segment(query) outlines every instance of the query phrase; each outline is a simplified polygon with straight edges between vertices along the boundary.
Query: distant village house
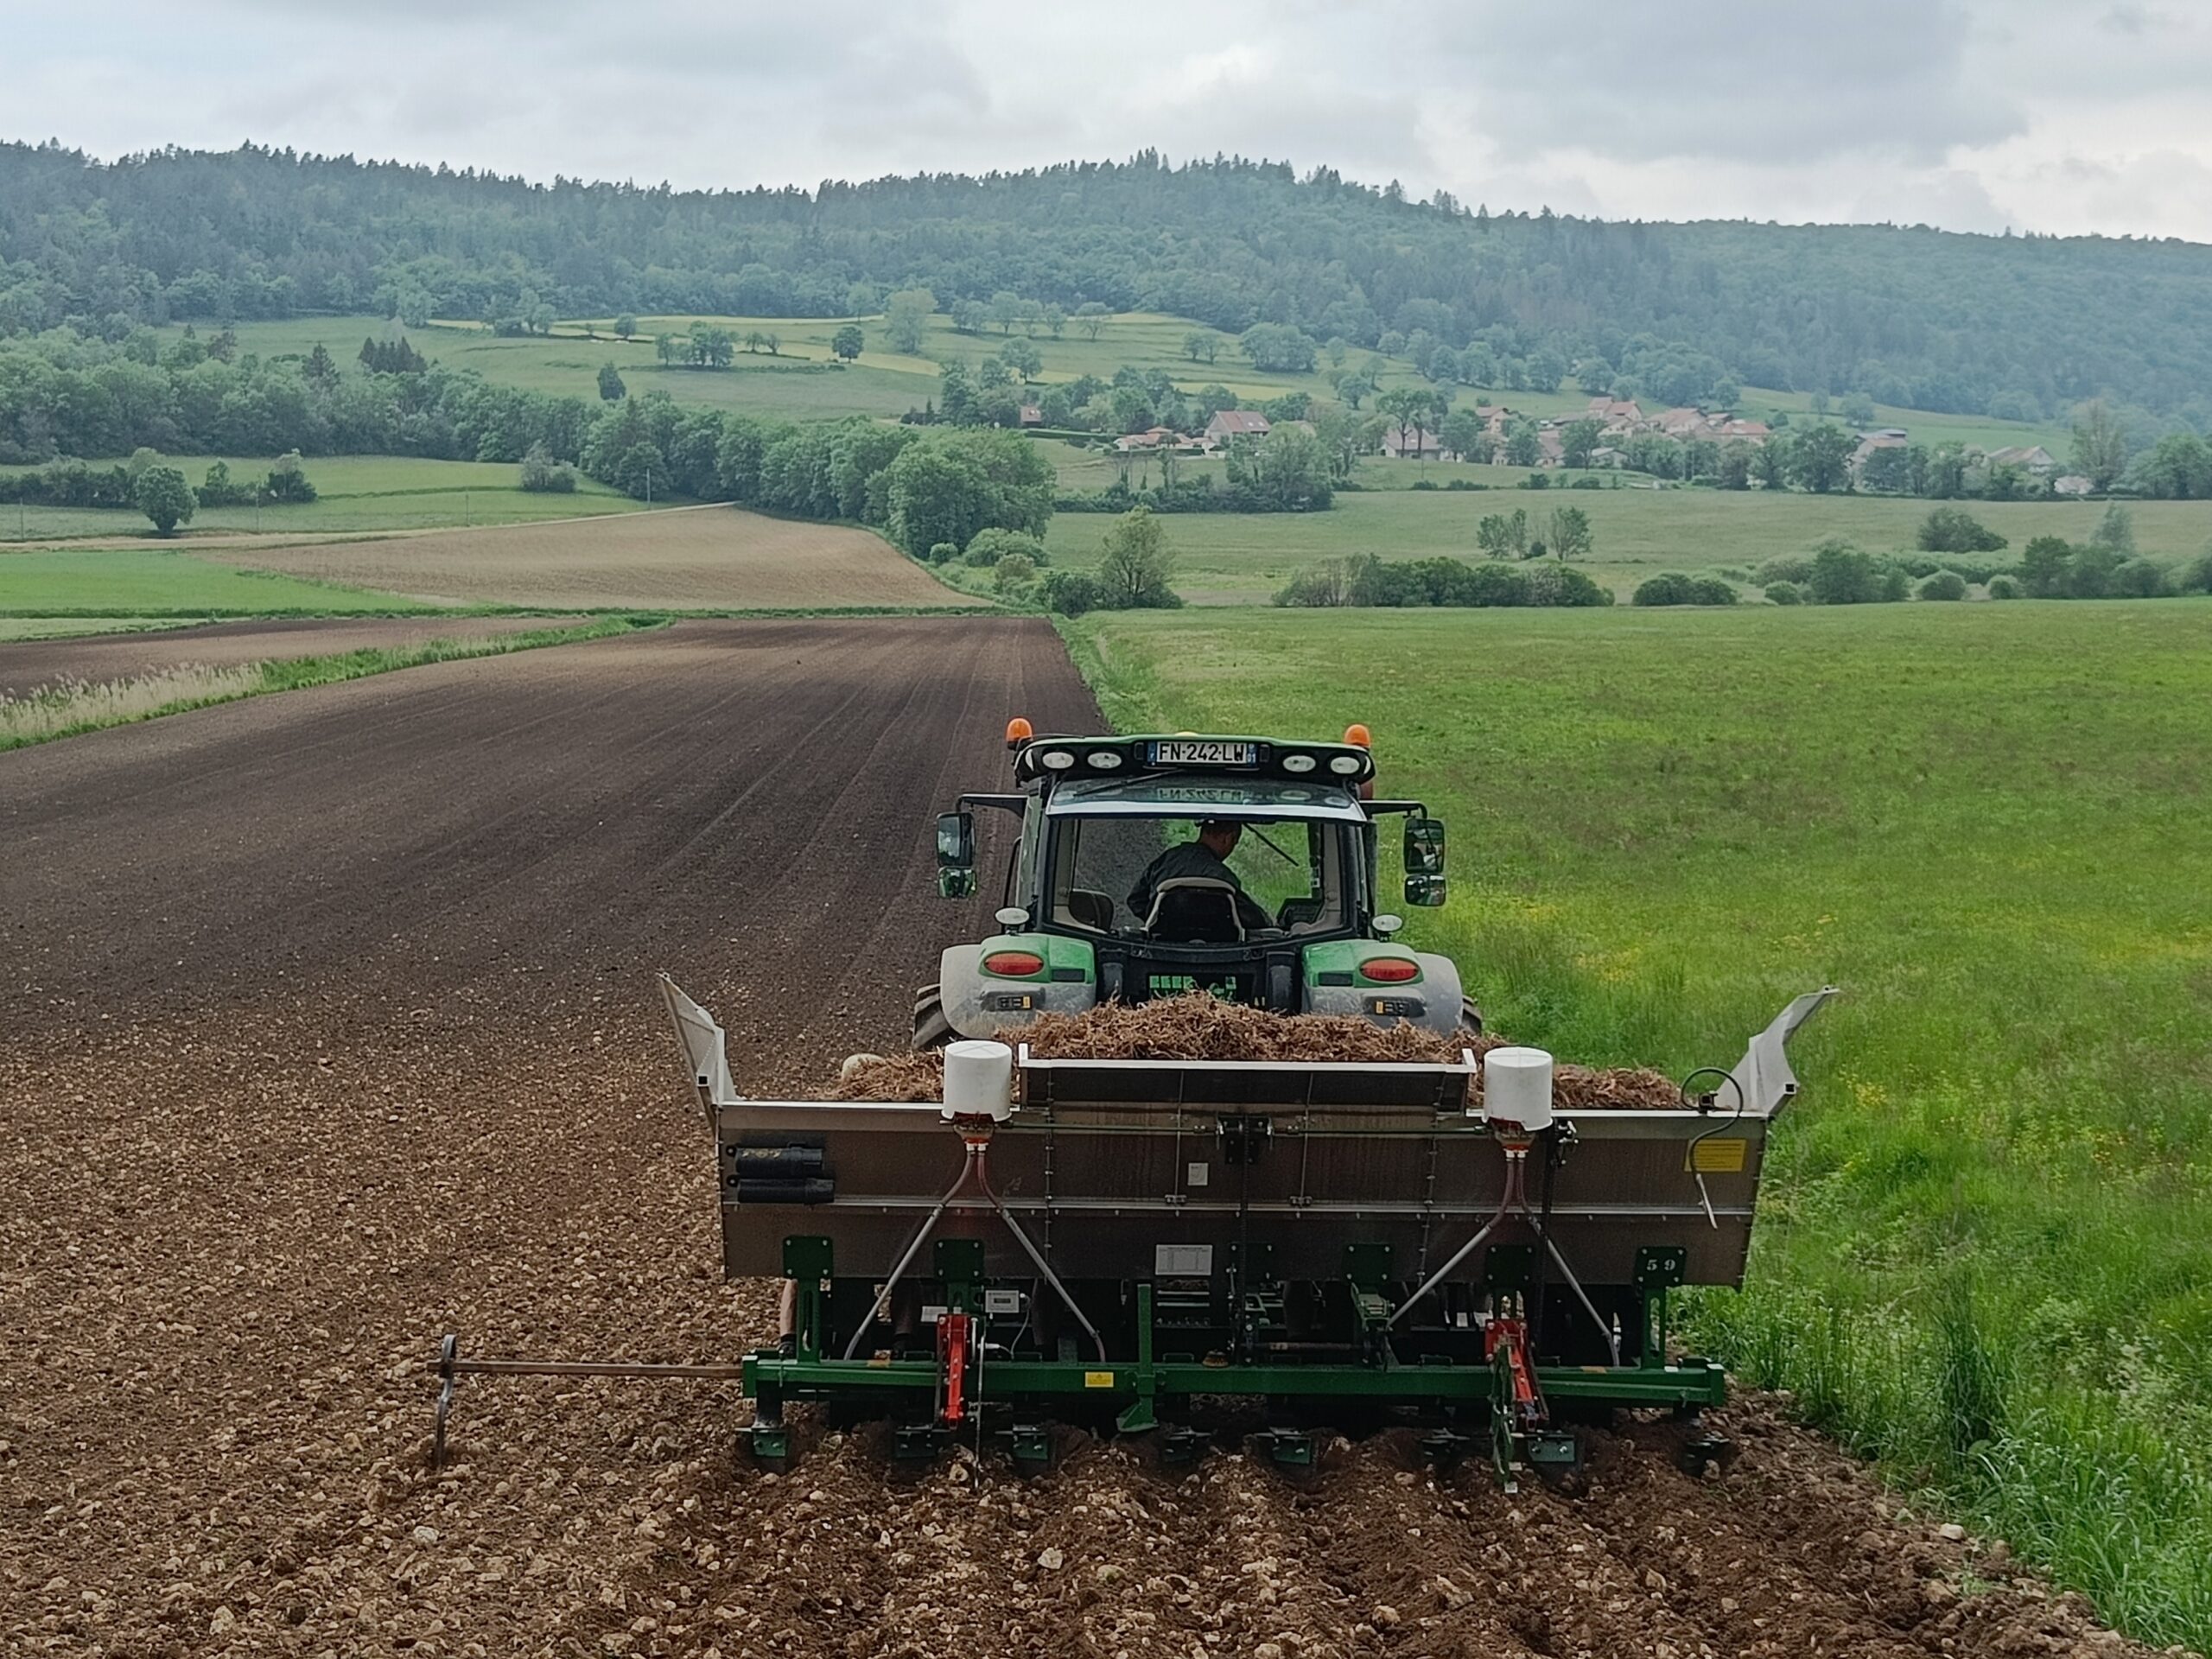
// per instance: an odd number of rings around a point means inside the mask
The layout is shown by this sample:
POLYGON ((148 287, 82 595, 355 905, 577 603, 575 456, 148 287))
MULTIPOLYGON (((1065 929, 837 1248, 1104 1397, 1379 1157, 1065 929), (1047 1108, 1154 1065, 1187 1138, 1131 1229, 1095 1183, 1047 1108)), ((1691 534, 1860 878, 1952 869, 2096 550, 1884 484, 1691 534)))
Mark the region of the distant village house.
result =
POLYGON ((1203 438, 1211 444, 1225 444, 1238 437, 1263 437, 1271 430, 1271 423, 1264 414, 1255 410, 1224 410, 1217 412, 1204 429, 1203 438))

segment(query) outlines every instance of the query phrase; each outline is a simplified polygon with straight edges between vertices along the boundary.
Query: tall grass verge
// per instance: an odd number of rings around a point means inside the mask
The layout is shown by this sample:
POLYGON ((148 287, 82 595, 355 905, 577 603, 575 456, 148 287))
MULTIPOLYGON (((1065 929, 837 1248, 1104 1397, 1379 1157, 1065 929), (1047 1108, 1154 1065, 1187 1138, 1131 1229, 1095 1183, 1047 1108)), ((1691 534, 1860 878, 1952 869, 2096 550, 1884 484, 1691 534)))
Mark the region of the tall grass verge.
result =
POLYGON ((632 613, 573 627, 549 628, 473 639, 434 639, 414 645, 220 668, 187 664, 121 681, 95 683, 67 679, 14 697, 0 696, 0 752, 269 693, 341 682, 429 664, 493 656, 616 635, 665 625, 662 617, 632 613))

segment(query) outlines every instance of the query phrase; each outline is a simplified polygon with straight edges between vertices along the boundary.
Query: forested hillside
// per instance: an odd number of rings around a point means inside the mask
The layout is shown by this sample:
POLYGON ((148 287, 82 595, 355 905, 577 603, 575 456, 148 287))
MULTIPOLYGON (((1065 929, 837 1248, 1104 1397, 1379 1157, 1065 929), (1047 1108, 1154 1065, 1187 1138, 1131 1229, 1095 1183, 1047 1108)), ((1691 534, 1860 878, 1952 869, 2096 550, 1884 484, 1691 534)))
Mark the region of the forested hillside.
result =
POLYGON ((248 148, 226 155, 171 150, 104 164, 67 149, 0 144, 0 337, 69 326, 115 340, 142 321, 264 318, 317 310, 519 321, 632 312, 806 317, 868 312, 899 287, 926 286, 948 305, 1009 296, 1073 310, 1085 304, 1173 312, 1236 332, 1261 321, 1294 325, 1316 341, 1405 351, 1443 378, 1517 388, 1618 378, 1648 397, 1677 402, 1732 392, 1734 383, 1844 394, 1928 410, 2042 419, 2097 394, 2203 429, 2212 416, 2212 247, 2176 242, 1974 236, 1881 226, 1608 223, 1410 200, 1319 171, 1299 180, 1287 165, 1225 159, 1171 168, 1155 156, 976 178, 946 175, 729 194, 524 180, 248 148))

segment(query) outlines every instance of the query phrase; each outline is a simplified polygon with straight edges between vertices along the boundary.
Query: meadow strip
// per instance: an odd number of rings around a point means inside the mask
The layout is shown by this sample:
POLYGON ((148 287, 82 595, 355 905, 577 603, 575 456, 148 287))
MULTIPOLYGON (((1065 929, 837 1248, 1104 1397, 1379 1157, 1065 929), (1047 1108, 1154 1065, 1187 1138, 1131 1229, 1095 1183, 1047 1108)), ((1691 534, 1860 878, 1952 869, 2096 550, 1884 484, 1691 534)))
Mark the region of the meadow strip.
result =
POLYGON ((188 664, 125 680, 99 683, 67 680, 15 697, 0 696, 0 752, 272 692, 333 683, 428 664, 491 656, 626 633, 665 624, 658 616, 632 614, 577 626, 540 629, 501 636, 430 640, 407 646, 368 648, 339 654, 277 660, 226 669, 188 664))
POLYGON ((1452 827, 1452 903, 1410 918, 1408 940, 1452 954, 1496 1028, 1599 1063, 1724 1066, 1791 995, 1830 982, 1846 992, 1792 1050, 1804 1089, 1770 1141, 1745 1290, 1691 1298, 1689 1338, 1750 1383, 1791 1390, 1797 1412, 1935 1503, 2091 1596, 2107 1618, 2152 1643, 2212 1644, 2212 847, 2202 815, 2212 772, 2197 727, 2212 688, 2212 603, 2184 601, 1695 612, 1125 613, 1066 625, 1077 663, 1120 728, 1333 734, 1353 720, 1371 725, 1383 791, 1421 798, 1452 827))

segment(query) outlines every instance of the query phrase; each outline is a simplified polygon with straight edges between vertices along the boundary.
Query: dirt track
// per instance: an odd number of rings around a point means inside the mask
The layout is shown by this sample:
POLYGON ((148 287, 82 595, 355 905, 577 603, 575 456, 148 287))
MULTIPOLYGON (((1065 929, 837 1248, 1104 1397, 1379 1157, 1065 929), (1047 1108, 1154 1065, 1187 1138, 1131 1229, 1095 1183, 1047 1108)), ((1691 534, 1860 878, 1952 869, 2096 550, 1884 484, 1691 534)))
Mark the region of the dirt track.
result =
POLYGON ((1096 717, 1049 631, 1022 620, 707 624, 294 693, 0 756, 5 1022, 1 1037, 0 1375, 0 1652, 868 1655, 2004 1654, 2095 1651, 2079 1609, 2024 1589, 1957 1599, 1967 1551, 1883 1516, 1864 1482, 1828 1449, 1746 1409, 1745 1455, 1726 1480, 1700 1486, 1674 1471, 1657 1425, 1601 1444, 1591 1497, 1501 1497, 1478 1474, 1438 1484, 1386 1441, 1340 1449, 1310 1491, 1226 1453, 1187 1475, 1145 1470, 1122 1448, 1084 1448, 1039 1488, 958 1462, 916 1480, 889 1476, 868 1436, 817 1446, 780 1482, 731 1466, 732 1388, 486 1381, 463 1385, 457 1465, 438 1480, 422 1469, 431 1394, 421 1366, 448 1328, 480 1351, 727 1358, 764 1333, 765 1292, 717 1281, 709 1164, 651 986, 659 968, 726 1018, 742 1089, 817 1084, 825 1057, 893 1043, 937 943, 981 918, 931 898, 928 814, 959 789, 996 783, 1004 717, 1079 727, 1096 717))
POLYGON ((207 553, 224 562, 448 603, 493 603, 556 607, 724 610, 965 606, 976 601, 942 585, 880 537, 849 526, 787 520, 729 507, 714 506, 471 530, 453 530, 343 543, 240 545, 207 553))
POLYGON ((0 644, 0 696, 18 696, 38 686, 67 679, 97 682, 120 680, 184 665, 220 666, 336 654, 364 649, 416 645, 429 639, 480 638, 564 624, 574 619, 457 616, 450 618, 417 618, 245 620, 154 631, 83 634, 0 644))

